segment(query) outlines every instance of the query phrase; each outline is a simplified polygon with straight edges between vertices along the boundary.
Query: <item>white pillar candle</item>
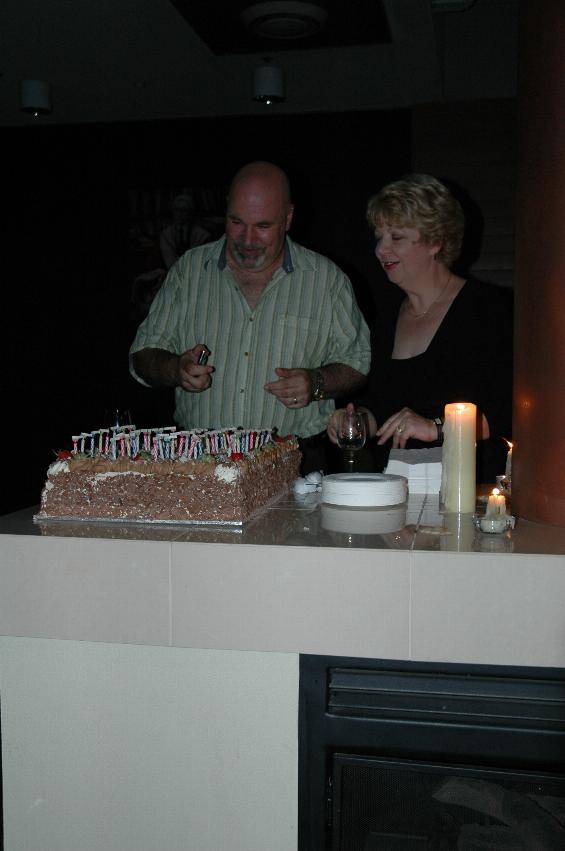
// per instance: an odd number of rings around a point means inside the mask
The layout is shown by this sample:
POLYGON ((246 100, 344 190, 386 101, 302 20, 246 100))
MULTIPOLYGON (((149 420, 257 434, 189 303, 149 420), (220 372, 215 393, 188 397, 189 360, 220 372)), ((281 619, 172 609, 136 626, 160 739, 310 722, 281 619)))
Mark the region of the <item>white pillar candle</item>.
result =
POLYGON ((466 402, 449 403, 445 407, 444 440, 442 458, 442 480, 441 495, 444 509, 449 512, 469 513, 474 511, 476 499, 476 405, 466 402))
POLYGON ((472 516, 468 514, 456 513, 448 513, 444 516, 443 529, 443 534, 439 536, 440 551, 465 552, 471 552, 473 549, 473 542, 475 535, 475 528, 472 516))
POLYGON ((486 514, 487 517, 495 517, 504 516, 506 513, 506 503, 505 496, 500 492, 498 488, 494 488, 488 498, 486 514))
POLYGON ((507 441, 509 448, 506 459, 505 474, 506 479, 511 480, 512 470, 512 453, 513 445, 511 442, 507 441))

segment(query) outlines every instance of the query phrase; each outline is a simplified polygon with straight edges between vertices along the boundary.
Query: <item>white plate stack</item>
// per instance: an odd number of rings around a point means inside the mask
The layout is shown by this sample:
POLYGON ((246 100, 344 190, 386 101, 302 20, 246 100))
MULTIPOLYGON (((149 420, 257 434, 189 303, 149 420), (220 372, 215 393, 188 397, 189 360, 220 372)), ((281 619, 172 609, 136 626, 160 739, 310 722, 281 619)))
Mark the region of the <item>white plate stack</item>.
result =
POLYGON ((322 527, 330 531, 366 535, 392 533, 403 529, 406 523, 406 503, 395 506, 365 508, 361 507, 345 507, 326 504, 321 505, 321 521, 322 527))
POLYGON ((324 477, 322 483, 322 503, 351 507, 376 507, 393 506, 403 503, 407 500, 408 484, 405 476, 374 473, 347 473, 345 474, 332 474, 324 477))

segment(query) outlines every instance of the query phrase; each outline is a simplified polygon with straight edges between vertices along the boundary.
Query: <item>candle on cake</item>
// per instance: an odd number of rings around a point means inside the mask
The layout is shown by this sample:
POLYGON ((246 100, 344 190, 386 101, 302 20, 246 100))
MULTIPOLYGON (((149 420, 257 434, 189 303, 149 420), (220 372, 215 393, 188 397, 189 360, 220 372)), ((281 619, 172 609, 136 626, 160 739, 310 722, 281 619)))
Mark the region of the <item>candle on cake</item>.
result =
POLYGON ((449 512, 469 513, 474 511, 476 498, 476 405, 468 402, 456 402, 445 405, 444 441, 442 456, 442 476, 441 495, 444 508, 449 512))

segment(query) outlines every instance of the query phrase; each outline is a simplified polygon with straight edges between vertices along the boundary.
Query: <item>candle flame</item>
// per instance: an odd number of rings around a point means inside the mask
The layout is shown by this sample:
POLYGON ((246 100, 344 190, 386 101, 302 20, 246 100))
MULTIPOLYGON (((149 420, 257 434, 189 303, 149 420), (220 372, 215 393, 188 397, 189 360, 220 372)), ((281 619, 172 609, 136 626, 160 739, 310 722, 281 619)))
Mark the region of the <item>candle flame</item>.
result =
POLYGON ((495 487, 492 491, 491 493, 493 496, 497 496, 500 495, 500 491, 499 489, 495 487))

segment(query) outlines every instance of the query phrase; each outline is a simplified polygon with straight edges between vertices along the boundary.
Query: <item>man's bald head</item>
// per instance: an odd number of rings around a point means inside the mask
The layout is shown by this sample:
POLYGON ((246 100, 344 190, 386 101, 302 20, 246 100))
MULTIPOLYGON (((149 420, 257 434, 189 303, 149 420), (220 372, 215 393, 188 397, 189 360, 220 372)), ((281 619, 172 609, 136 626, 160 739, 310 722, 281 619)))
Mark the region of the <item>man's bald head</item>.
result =
POLYGON ((282 262, 286 234, 291 224, 293 213, 288 179, 282 169, 268 162, 258 161, 248 164, 238 171, 231 184, 227 201, 226 233, 228 257, 240 268, 252 272, 262 272, 276 269, 282 262))
POLYGON ((256 161, 245 165, 233 177, 228 195, 228 203, 233 194, 244 186, 261 188, 263 192, 273 195, 278 195, 283 206, 287 209, 291 204, 291 197, 289 181, 284 171, 274 164, 264 161, 256 161))

